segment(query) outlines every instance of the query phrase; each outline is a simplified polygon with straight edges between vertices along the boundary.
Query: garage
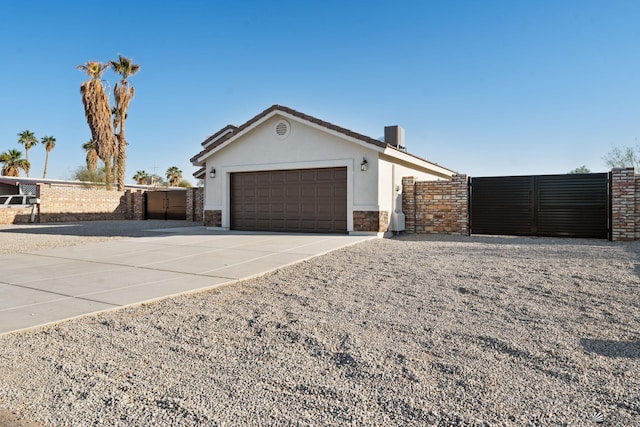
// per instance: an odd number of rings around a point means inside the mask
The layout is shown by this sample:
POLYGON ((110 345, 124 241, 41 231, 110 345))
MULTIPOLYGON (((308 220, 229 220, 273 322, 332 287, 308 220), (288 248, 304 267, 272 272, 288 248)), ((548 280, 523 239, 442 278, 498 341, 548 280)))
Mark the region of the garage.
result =
POLYGON ((236 230, 253 231, 327 232, 338 233, 347 233, 347 167, 342 167, 327 168, 263 171, 232 173, 230 177, 230 200, 231 228, 236 230))

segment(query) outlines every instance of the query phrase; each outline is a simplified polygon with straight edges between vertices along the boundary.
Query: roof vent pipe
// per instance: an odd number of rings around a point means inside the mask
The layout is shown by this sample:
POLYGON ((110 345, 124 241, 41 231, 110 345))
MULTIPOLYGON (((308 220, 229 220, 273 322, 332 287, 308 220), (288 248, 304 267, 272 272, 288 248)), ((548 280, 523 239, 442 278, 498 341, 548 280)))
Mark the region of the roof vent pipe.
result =
POLYGON ((407 150, 404 141, 404 129, 399 126, 395 125, 393 126, 386 126, 384 129, 384 139, 385 143, 401 150, 407 150))

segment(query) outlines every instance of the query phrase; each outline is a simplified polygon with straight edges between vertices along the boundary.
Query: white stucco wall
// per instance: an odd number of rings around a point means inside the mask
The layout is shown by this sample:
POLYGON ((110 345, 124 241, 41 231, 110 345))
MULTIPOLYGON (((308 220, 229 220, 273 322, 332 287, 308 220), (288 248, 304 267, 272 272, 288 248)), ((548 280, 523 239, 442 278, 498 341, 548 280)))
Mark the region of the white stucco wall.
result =
POLYGON ((275 133, 275 126, 282 117, 276 115, 215 152, 206 160, 205 210, 222 210, 222 228, 230 227, 230 202, 229 194, 231 173, 251 171, 331 167, 347 167, 348 208, 347 229, 353 232, 353 210, 378 210, 379 203, 378 194, 379 183, 378 174, 378 152, 366 147, 366 143, 359 144, 350 142, 340 137, 298 121, 289 117, 285 118, 290 126, 290 132, 285 139, 275 133), (360 168, 363 157, 367 159, 369 169, 364 173, 360 168), (209 178, 209 172, 214 166, 216 170, 216 178, 209 178))
POLYGON ((379 200, 379 210, 389 212, 391 222, 394 210, 401 211, 402 198, 401 191, 403 177, 411 176, 416 177, 418 181, 443 180, 447 178, 430 173, 426 171, 380 153, 378 162, 380 172, 378 176, 379 200))

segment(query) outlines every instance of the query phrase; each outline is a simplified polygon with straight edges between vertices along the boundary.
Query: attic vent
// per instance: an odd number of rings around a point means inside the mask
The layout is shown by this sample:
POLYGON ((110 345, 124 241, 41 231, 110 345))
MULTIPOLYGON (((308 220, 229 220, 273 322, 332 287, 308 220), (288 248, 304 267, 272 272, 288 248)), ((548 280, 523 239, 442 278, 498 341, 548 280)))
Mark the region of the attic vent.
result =
POLYGON ((275 128, 275 132, 277 136, 281 139, 284 139, 289 135, 290 131, 290 124, 285 120, 280 120, 276 123, 275 128))

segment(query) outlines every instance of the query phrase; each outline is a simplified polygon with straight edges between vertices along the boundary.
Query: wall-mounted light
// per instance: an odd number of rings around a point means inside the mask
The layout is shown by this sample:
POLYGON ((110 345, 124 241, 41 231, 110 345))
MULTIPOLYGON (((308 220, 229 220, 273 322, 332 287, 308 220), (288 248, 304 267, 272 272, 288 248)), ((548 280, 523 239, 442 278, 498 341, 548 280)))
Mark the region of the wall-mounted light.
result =
POLYGON ((216 171, 215 167, 212 167, 209 174, 210 176, 210 178, 215 178, 216 172, 216 171))
POLYGON ((361 166, 361 171, 367 171, 368 169, 368 163, 366 159, 364 157, 363 160, 360 166, 361 166))

